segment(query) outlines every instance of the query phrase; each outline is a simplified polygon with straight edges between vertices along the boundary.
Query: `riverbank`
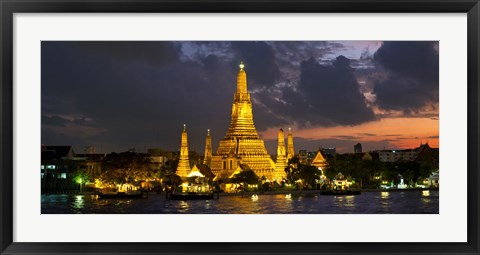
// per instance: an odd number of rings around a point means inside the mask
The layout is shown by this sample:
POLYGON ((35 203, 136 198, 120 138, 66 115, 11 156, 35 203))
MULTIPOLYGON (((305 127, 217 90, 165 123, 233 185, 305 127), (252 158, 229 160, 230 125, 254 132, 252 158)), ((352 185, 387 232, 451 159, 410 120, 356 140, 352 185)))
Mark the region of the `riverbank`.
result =
MULTIPOLYGON (((321 190, 278 190, 274 191, 247 191, 232 193, 219 193, 218 196, 222 197, 235 196, 241 196, 262 195, 283 195, 281 194, 288 195, 286 194, 296 195, 301 196, 299 195, 320 194, 321 190)), ((423 191, 438 191, 438 188, 410 188, 408 189, 362 189, 361 192, 402 192, 423 191)), ((60 192, 42 193, 42 195, 59 194, 65 194, 86 195, 93 195, 97 193, 90 191, 85 191, 80 193, 78 190, 73 192, 60 192)), ((158 193, 150 191, 149 192, 145 192, 145 194, 153 195, 158 194, 165 195, 165 192, 158 193)), ((216 193, 214 193, 214 196, 217 197, 216 193)))
MULTIPOLYGON (((262 195, 273 195, 290 194, 294 195, 313 194, 320 194, 321 190, 279 190, 275 191, 248 191, 232 193, 219 193, 219 197, 226 196, 241 196, 262 195)), ((432 190, 437 191, 440 189, 436 188, 412 188, 410 189, 362 189, 361 192, 402 192, 419 191, 432 190)))

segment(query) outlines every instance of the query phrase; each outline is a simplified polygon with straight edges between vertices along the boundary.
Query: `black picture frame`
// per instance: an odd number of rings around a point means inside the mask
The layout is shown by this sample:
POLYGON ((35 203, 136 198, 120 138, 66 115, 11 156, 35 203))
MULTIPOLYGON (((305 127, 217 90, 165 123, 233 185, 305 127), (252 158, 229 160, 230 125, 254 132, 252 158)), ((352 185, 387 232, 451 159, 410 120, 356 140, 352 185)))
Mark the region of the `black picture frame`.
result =
POLYGON ((0 175, 1 186, 0 249, 1 254, 361 254, 385 253, 408 254, 479 254, 479 182, 479 117, 479 23, 480 4, 478 0, 338 0, 230 0, 145 0, 141 1, 127 0, 88 0, 84 1, 50 0, 0 0, 1 22, 1 59, 0 66, 1 88, 0 110, 1 114, 0 175), (13 169, 13 109, 13 13, 38 13, 81 13, 85 12, 102 13, 144 13, 161 12, 199 13, 234 12, 261 13, 265 12, 298 13, 325 12, 332 13, 400 13, 404 12, 421 13, 468 13, 468 128, 468 217, 467 242, 463 243, 248 243, 93 243, 25 243, 13 242, 13 169))

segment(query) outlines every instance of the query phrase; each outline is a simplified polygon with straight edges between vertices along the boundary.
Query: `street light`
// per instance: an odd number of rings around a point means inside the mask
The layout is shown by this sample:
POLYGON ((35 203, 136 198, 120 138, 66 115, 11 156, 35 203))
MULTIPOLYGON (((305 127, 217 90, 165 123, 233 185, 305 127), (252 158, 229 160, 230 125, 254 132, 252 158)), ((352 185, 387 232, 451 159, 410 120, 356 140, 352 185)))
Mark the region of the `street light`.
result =
POLYGON ((83 179, 82 178, 78 178, 77 180, 77 184, 78 182, 80 186, 80 193, 82 193, 82 187, 83 179))

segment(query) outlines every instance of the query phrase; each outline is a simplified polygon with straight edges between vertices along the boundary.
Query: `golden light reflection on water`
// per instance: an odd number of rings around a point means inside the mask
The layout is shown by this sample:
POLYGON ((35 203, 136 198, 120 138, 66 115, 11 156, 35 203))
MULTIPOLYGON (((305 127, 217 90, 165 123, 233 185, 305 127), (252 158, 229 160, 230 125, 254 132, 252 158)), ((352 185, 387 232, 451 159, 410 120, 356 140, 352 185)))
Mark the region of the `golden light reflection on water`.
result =
POLYGON ((352 208, 350 207, 355 207, 355 196, 334 196, 334 200, 337 205, 337 206, 342 207, 347 207, 352 208))
POLYGON ((391 202, 389 198, 390 197, 390 193, 388 192, 381 192, 381 197, 382 201, 381 202, 381 206, 383 210, 388 211, 391 206, 391 202))
POLYGON ((76 195, 73 203, 73 207, 77 209, 83 209, 85 205, 85 203, 83 195, 76 195))
POLYGON ((205 205, 205 209, 210 209, 211 207, 210 201, 207 200, 205 205))
POLYGON ((346 196, 345 199, 346 200, 344 205, 348 207, 354 207, 355 205, 355 196, 346 196))
POLYGON ((429 204, 431 203, 430 196, 430 191, 428 190, 423 190, 422 193, 422 203, 425 204, 429 204))
POLYGON ((188 212, 190 207, 188 203, 189 202, 183 201, 179 201, 179 212, 183 213, 188 212))

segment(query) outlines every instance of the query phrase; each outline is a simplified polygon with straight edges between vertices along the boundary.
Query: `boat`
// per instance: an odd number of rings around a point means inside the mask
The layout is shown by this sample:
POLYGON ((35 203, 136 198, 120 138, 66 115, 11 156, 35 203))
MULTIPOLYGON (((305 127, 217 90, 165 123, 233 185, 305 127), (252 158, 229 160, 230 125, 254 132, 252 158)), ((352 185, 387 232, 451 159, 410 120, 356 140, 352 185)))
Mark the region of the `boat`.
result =
POLYGON ((117 192, 115 193, 98 193, 98 198, 101 199, 106 199, 125 198, 135 198, 135 199, 139 198, 143 198, 143 192, 138 193, 138 192, 127 193, 123 192, 117 192))
POLYGON ((172 193, 168 195, 168 199, 171 200, 180 200, 184 201, 189 200, 207 200, 215 198, 213 193, 202 193, 190 192, 186 192, 184 193, 172 193))
POLYGON ((319 193, 322 195, 361 195, 361 191, 359 190, 323 190, 319 193))

